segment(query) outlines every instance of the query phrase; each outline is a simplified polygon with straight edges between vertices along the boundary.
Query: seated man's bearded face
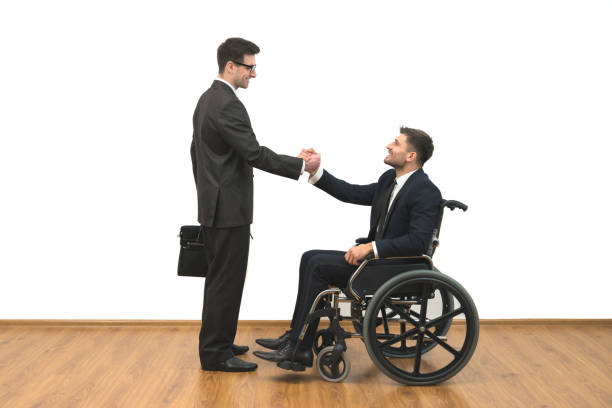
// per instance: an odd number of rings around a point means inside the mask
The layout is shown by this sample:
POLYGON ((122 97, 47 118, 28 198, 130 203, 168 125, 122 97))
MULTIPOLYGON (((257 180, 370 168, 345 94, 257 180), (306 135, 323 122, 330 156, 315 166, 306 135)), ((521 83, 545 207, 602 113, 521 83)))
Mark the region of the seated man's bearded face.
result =
POLYGON ((407 141, 407 135, 401 134, 395 138, 396 139, 385 147, 388 149, 389 154, 384 158, 384 163, 389 165, 395 168, 403 168, 407 161, 413 155, 415 155, 414 149, 412 147, 407 141))

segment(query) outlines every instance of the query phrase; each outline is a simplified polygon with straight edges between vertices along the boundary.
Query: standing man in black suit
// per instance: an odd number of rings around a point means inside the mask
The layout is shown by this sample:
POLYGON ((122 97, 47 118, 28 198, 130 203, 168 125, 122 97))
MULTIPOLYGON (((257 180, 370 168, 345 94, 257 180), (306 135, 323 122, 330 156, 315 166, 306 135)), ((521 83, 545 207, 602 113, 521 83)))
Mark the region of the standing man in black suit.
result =
MULTIPOLYGON (((399 136, 387 146, 389 154, 383 161, 394 168, 382 174, 376 183, 365 185, 355 185, 336 178, 322 168, 311 172, 310 183, 343 202, 371 206, 370 227, 367 243, 355 246, 346 251, 314 250, 304 253, 300 262, 298 292, 290 330, 276 339, 256 339, 258 344, 277 351, 271 352, 254 351, 255 355, 269 361, 280 362, 291 359, 296 348, 295 361, 307 366, 313 366, 312 347, 317 328, 318 320, 310 324, 302 342, 298 345, 298 338, 312 304, 318 294, 330 285, 346 287, 348 280, 362 259, 371 254, 377 258, 426 254, 434 230, 442 201, 440 192, 423 171, 422 166, 431 157, 434 148, 432 140, 424 131, 402 127, 399 136)), ((307 154, 318 155, 313 149, 307 154)))
POLYGON ((253 212, 253 167, 281 176, 297 180, 304 170, 310 172, 317 168, 320 162, 316 155, 310 155, 309 161, 304 161, 302 152, 298 157, 277 154, 266 147, 260 146, 252 130, 248 113, 236 94, 238 88, 248 88, 250 79, 256 77, 255 55, 261 50, 254 43, 240 38, 229 38, 218 47, 217 54, 219 74, 210 87, 200 98, 193 117, 193 139, 191 147, 191 156, 198 197, 198 222, 203 226, 205 247, 207 252, 208 270, 205 283, 201 330, 199 337, 199 353, 201 365, 204 370, 219 371, 254 371, 258 365, 234 357, 248 352, 248 347, 233 344, 235 336, 248 259, 250 228, 253 212))

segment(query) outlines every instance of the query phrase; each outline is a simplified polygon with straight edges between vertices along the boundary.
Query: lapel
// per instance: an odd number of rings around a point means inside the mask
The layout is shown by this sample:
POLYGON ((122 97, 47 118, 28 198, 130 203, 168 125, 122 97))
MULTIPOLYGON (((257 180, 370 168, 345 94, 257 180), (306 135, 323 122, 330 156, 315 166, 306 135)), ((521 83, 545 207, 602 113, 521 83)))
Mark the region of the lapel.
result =
POLYGON ((413 174, 408 178, 402 187, 398 192, 395 197, 389 209, 385 224, 383 225, 382 234, 384 235, 390 219, 396 206, 398 202, 401 198, 403 194, 407 191, 410 185, 414 182, 416 178, 420 177, 423 172, 422 168, 419 169, 413 174))
POLYGON ((374 207, 374 215, 371 219, 371 224, 370 229, 375 231, 378 224, 381 216, 387 212, 385 210, 388 205, 388 201, 387 203, 389 189, 395 179, 394 176, 387 185, 383 188, 381 195, 378 198, 374 207))

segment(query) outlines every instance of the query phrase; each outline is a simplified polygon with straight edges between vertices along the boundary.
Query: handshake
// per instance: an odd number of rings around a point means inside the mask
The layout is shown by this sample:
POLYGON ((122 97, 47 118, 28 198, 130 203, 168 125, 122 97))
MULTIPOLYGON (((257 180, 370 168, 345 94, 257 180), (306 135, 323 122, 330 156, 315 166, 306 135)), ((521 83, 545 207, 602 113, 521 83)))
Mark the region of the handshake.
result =
POLYGON ((312 148, 307 148, 309 149, 304 149, 299 153, 297 157, 303 159, 305 163, 304 170, 308 172, 311 176, 314 175, 320 166, 321 162, 321 157, 320 153, 318 153, 312 148))

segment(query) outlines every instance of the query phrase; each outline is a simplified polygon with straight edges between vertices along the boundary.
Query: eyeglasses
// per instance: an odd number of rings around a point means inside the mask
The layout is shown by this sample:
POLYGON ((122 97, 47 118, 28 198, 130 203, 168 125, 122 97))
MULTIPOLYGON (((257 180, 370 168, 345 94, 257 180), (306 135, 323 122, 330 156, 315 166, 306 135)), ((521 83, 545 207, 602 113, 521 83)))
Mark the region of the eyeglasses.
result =
POLYGON ((251 73, 255 71, 256 69, 256 65, 250 65, 239 62, 232 60, 235 64, 243 66, 249 69, 251 73))

